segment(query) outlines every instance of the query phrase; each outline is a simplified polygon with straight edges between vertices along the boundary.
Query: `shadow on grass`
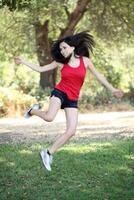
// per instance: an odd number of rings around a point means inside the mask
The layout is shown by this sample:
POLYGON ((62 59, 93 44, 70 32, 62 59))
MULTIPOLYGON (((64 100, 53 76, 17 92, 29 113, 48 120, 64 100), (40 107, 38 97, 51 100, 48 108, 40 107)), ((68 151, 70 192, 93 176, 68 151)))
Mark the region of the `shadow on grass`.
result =
POLYGON ((85 200, 132 200, 134 196, 133 186, 134 184, 134 172, 133 174, 134 162, 133 152, 134 142, 131 140, 121 140, 119 141, 113 141, 98 143, 100 142, 85 144, 71 144, 67 145, 55 154, 51 172, 46 171, 42 164, 39 155, 39 151, 48 144, 31 144, 1 145, 0 156, 0 187, 1 199, 5 200, 9 199, 12 200, 85 200))
MULTIPOLYGON (((60 136, 64 132, 64 128, 58 124, 57 126, 60 130, 56 130, 56 129, 53 125, 51 129, 47 127, 47 128, 43 126, 39 128, 38 127, 34 127, 24 128, 17 127, 17 129, 12 130, 11 128, 10 132, 5 126, 5 132, 0 131, 0 144, 20 143, 25 142, 36 142, 45 141, 46 143, 50 141, 52 142, 54 141, 56 137, 60 136)), ((77 129, 77 133, 76 133, 75 137, 72 138, 73 142, 80 144, 83 142, 85 143, 89 143, 89 141, 96 141, 97 139, 102 141, 109 140, 114 139, 112 138, 121 139, 126 138, 130 138, 134 136, 134 125, 133 127, 123 126, 125 127, 119 126, 120 127, 112 126, 100 126, 100 127, 96 125, 95 127, 87 126, 80 125, 77 129)))

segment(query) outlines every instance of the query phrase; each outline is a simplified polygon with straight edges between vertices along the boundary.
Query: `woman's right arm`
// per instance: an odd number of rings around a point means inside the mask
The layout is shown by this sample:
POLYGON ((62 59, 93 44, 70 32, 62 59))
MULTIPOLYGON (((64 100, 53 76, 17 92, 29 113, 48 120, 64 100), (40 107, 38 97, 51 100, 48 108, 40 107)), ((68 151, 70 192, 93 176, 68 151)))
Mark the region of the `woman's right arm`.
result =
POLYGON ((33 70, 42 73, 40 72, 44 72, 55 69, 56 68, 60 65, 62 64, 55 62, 57 61, 54 61, 51 63, 44 66, 36 65, 38 64, 33 64, 26 60, 20 57, 16 57, 15 59, 15 63, 18 64, 23 64, 27 66, 33 70))

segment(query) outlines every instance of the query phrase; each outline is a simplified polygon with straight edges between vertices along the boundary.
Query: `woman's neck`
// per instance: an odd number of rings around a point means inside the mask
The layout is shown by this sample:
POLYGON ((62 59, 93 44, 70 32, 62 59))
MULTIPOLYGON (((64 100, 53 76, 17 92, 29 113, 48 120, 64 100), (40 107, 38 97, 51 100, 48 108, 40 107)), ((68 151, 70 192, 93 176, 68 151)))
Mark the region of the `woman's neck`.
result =
POLYGON ((78 56, 73 53, 72 52, 71 59, 70 57, 69 63, 73 63, 78 61, 77 60, 79 59, 79 56, 78 56))
POLYGON ((74 68, 79 66, 80 65, 80 61, 79 57, 80 59, 79 55, 77 58, 75 55, 72 55, 68 63, 70 66, 74 67, 74 68))

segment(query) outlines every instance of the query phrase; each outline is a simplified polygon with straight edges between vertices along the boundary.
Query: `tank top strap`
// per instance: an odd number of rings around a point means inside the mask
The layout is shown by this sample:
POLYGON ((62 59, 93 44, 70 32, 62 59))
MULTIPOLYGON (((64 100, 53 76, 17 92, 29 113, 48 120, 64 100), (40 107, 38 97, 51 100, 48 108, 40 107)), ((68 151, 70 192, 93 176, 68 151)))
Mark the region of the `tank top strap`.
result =
POLYGON ((83 67, 86 69, 84 62, 83 56, 80 56, 80 65, 83 69, 83 67))

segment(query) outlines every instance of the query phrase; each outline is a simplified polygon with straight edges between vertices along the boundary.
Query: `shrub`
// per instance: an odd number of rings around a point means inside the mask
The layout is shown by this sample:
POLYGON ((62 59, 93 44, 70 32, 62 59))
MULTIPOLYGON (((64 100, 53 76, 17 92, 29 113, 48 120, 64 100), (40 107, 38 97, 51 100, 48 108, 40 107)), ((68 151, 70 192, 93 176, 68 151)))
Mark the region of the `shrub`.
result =
POLYGON ((17 115, 21 115, 24 110, 32 104, 36 102, 36 99, 33 97, 29 95, 24 94, 22 91, 18 91, 14 89, 10 88, 6 88, 0 87, 0 117, 7 116, 14 116, 15 114, 17 115))

